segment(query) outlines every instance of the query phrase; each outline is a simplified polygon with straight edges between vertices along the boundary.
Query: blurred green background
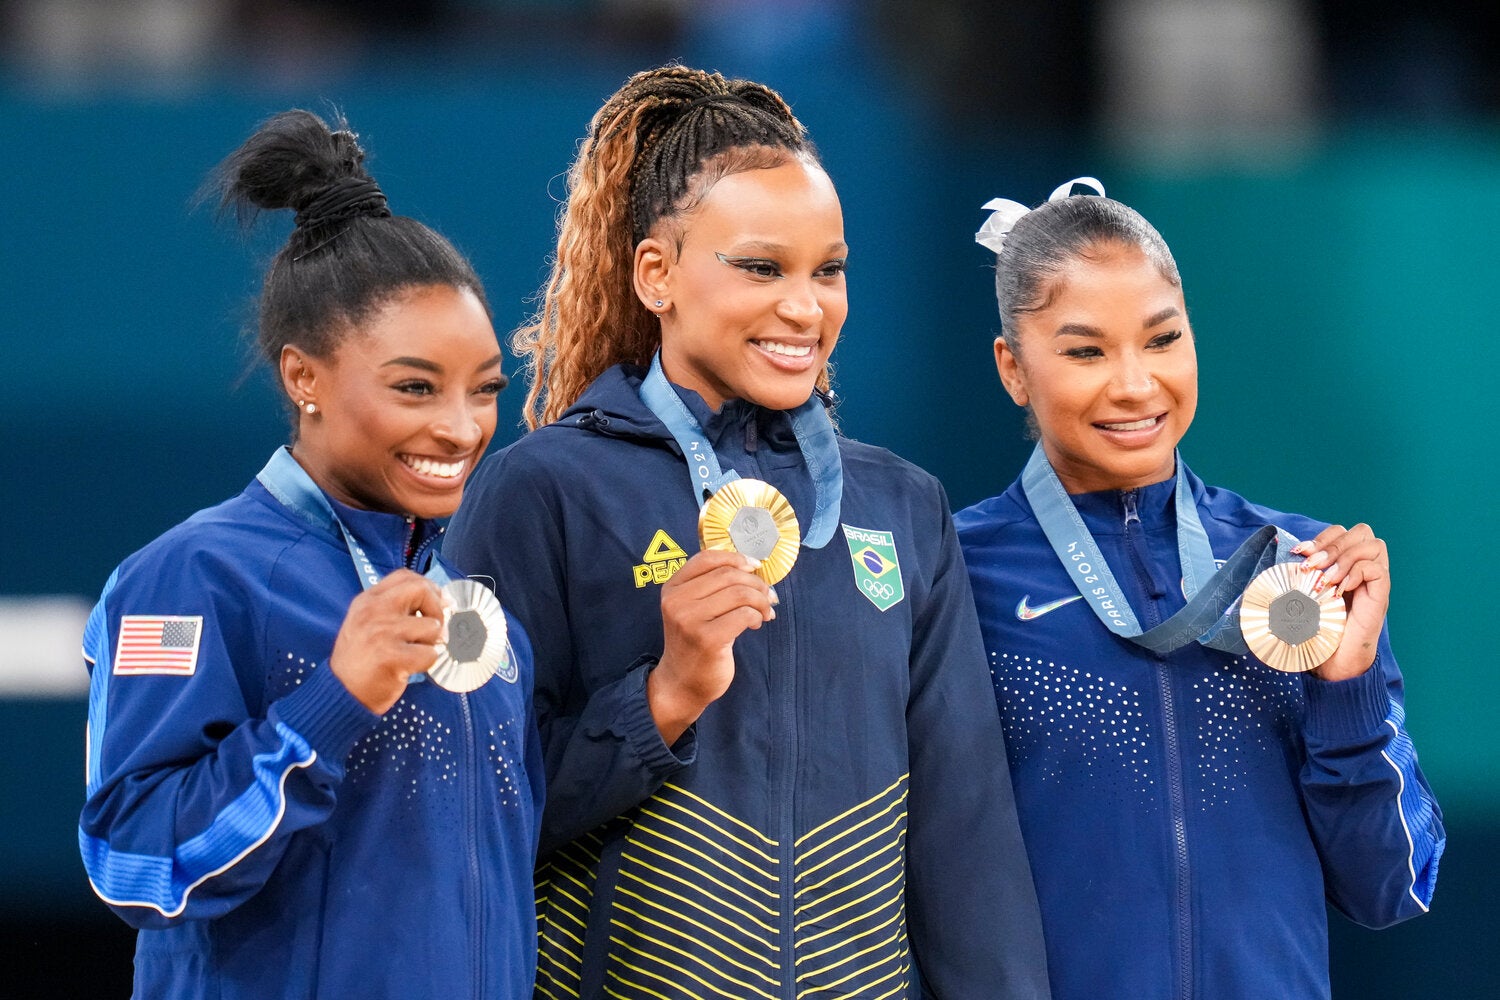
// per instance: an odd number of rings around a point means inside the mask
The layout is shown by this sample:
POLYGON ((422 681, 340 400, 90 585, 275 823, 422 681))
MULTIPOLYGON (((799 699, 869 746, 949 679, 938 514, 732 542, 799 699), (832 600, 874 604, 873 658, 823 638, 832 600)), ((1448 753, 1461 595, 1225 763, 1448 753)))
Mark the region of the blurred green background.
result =
MULTIPOLYGON (((1390 544, 1396 589, 1389 624, 1407 682, 1408 725, 1448 820, 1450 840, 1432 914, 1378 935, 1333 916, 1335 997, 1500 997, 1494 890, 1500 843, 1500 758, 1490 741, 1500 683, 1490 649, 1485 583, 1500 555, 1487 515, 1500 482, 1493 338, 1500 139, 1487 37, 1456 14, 1352 33, 1334 5, 1224 0, 1209 21, 1174 2, 1059 4, 1048 16, 1008 3, 434 3, 402 5, 163 3, 199 33, 165 50, 161 25, 142 42, 124 20, 46 21, 37 10, 111 5, 0 2, 0 336, 11 377, 0 414, 11 447, 0 487, 8 528, 0 570, 0 953, 19 974, 15 996, 127 996, 132 934, 92 897, 77 859, 75 823, 82 796, 84 681, 73 625, 121 558, 191 512, 237 492, 286 434, 278 403, 240 345, 263 264, 290 224, 275 218, 246 240, 190 200, 208 170, 265 116, 286 107, 341 108, 364 141, 394 209, 435 225, 468 253, 486 282, 501 334, 526 317, 545 271, 565 169, 593 110, 630 72, 676 57, 780 88, 812 132, 843 199, 851 253, 849 321, 835 358, 844 432, 894 449, 940 476, 956 509, 1005 488, 1030 449, 993 373, 992 257, 971 241, 987 198, 1038 202, 1062 179, 1089 173, 1154 222, 1176 252, 1200 349, 1201 403, 1183 452, 1200 476, 1270 506, 1375 528, 1390 544)), ((504 395, 498 446, 519 434, 519 384, 504 395)))

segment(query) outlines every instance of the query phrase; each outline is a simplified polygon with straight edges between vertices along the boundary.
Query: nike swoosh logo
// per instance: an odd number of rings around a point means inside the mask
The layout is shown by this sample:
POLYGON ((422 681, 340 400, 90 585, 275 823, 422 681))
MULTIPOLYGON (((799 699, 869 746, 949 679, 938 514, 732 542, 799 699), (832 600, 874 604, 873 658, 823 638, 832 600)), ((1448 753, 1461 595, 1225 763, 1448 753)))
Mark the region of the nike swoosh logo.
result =
POLYGON ((1030 595, 1026 594, 1020 601, 1016 607, 1016 617, 1022 621, 1028 621, 1040 617, 1077 600, 1081 599, 1082 595, 1077 594, 1033 607, 1028 604, 1030 595))

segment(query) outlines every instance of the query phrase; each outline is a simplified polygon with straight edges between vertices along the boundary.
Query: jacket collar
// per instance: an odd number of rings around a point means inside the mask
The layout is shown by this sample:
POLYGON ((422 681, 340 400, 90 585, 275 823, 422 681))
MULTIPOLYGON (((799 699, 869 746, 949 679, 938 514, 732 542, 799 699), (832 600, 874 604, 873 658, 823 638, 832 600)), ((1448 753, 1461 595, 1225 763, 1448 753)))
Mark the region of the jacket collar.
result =
MULTIPOLYGON (((669 431, 640 399, 640 387, 648 369, 637 365, 621 364, 608 369, 598 377, 555 424, 576 427, 611 436, 663 441, 674 453, 679 450, 669 431)), ((674 385, 674 389, 699 421, 709 439, 717 446, 723 437, 733 431, 744 433, 744 428, 753 422, 757 437, 766 441, 777 451, 798 448, 789 418, 784 411, 771 410, 740 400, 729 400, 717 411, 712 411, 696 392, 674 385)))

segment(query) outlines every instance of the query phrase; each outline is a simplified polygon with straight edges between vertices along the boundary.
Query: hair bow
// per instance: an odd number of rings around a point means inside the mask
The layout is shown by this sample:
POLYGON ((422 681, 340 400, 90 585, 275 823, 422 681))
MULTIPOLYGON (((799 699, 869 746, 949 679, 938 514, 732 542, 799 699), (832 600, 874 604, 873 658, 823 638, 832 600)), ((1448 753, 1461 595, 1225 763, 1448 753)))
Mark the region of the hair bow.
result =
MULTIPOLYGON (((975 235, 975 241, 994 252, 997 256, 1002 253, 1005 240, 1020 218, 1032 210, 1021 203, 1009 199, 995 198, 984 204, 981 209, 992 211, 975 235)), ((1059 201, 1070 196, 1075 185, 1083 185, 1091 188, 1101 197, 1105 196, 1104 188, 1098 180, 1092 177, 1079 177, 1068 181, 1056 188, 1048 197, 1047 202, 1059 201)))

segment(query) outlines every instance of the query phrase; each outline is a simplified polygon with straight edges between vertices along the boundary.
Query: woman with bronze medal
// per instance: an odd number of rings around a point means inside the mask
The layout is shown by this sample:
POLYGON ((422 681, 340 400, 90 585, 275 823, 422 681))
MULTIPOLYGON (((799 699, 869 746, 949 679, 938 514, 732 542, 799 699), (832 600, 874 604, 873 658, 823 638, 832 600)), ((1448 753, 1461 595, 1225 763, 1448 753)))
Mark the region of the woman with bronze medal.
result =
POLYGON ((91 672, 86 802, 78 832, 85 866, 97 894, 139 932, 135 966, 136 997, 526 997, 533 979, 535 926, 530 882, 541 793, 540 753, 530 712, 530 644, 484 585, 463 579, 434 555, 441 530, 495 429, 501 358, 481 284, 467 261, 439 233, 390 211, 353 134, 302 110, 275 115, 226 160, 215 179, 225 207, 296 211, 295 227, 266 274, 260 305, 258 350, 277 374, 293 415, 293 436, 238 497, 193 516, 124 561, 108 582, 83 637, 91 672))
POLYGON ((1157 230, 1088 177, 1064 185, 1036 210, 1000 199, 976 238, 995 253, 1002 334, 993 347, 1003 388, 1026 412, 1038 444, 1023 474, 1005 493, 957 514, 1005 728, 1011 778, 1041 903, 1054 998, 1134 997, 1217 1000, 1329 996, 1325 900, 1354 920, 1376 928, 1427 911, 1445 838, 1440 815, 1404 727, 1402 680, 1383 628, 1390 586, 1386 545, 1363 524, 1347 530, 1257 506, 1196 479, 1176 451, 1198 405, 1196 355, 1177 266, 1157 230))
POLYGON ((536 704, 547 760, 548 791, 539 866, 539 996, 791 998, 795 996, 993 998, 1046 996, 1037 907, 1005 779, 1005 758, 970 595, 944 495, 933 478, 885 451, 840 437, 829 420, 828 362, 846 316, 844 219, 833 185, 784 100, 763 85, 673 65, 633 76, 597 113, 572 169, 553 272, 535 322, 517 333, 517 348, 531 359, 530 433, 480 467, 445 542, 445 552, 469 572, 489 574, 536 642, 536 704))

